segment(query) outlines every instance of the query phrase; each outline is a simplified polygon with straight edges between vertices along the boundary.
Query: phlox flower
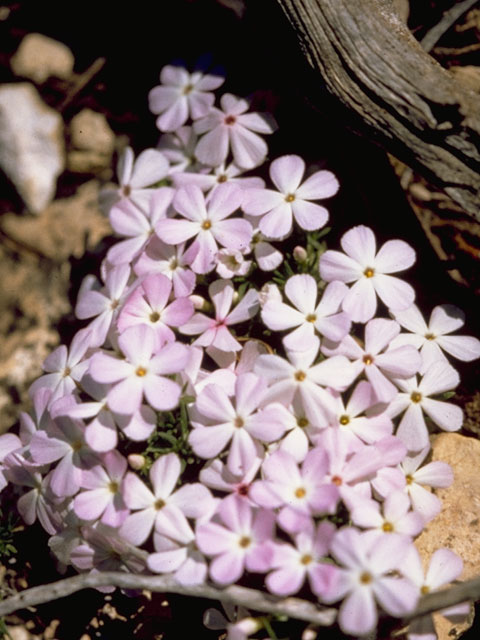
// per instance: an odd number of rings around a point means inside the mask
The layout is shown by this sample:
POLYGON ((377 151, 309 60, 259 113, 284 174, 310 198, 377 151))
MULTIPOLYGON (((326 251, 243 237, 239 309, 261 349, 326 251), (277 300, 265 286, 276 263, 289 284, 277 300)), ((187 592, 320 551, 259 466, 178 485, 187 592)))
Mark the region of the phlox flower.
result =
POLYGON ((77 516, 84 520, 96 520, 100 518, 102 523, 117 528, 125 519, 129 512, 124 503, 121 490, 122 479, 127 469, 127 461, 118 451, 114 450, 103 454, 101 463, 83 471, 81 481, 81 487, 85 491, 80 491, 76 496, 73 502, 73 508, 77 516))
POLYGON ((199 483, 186 484, 174 491, 181 472, 181 464, 177 455, 172 453, 159 457, 150 468, 149 477, 153 488, 153 492, 140 480, 136 474, 129 472, 125 476, 122 489, 124 500, 128 508, 135 511, 127 517, 120 528, 120 534, 133 545, 141 545, 148 537, 154 527, 156 533, 180 543, 189 543, 192 538, 191 528, 186 518, 199 518, 210 511, 211 504, 213 499, 208 489, 199 483))
POLYGON ((281 421, 276 405, 270 405, 259 411, 266 387, 266 383, 253 373, 245 373, 236 377, 234 398, 230 399, 223 389, 215 384, 209 384, 198 394, 194 407, 198 413, 192 423, 195 428, 190 432, 189 442, 194 452, 202 458, 212 458, 219 454, 230 441, 227 463, 228 470, 237 475, 246 471, 246 460, 250 461, 258 455, 256 441, 273 442, 283 435, 285 428, 281 421))
POLYGON ((357 450, 361 448, 361 443, 371 444, 392 433, 393 427, 392 421, 387 412, 379 409, 372 385, 366 381, 360 381, 354 389, 348 401, 344 404, 341 394, 332 390, 331 392, 337 402, 336 420, 331 424, 338 428, 344 437, 348 438, 351 450, 357 450))
POLYGON ((268 328, 276 331, 297 328, 283 339, 287 349, 302 349, 304 344, 314 335, 315 330, 334 342, 338 342, 345 337, 350 329, 351 323, 349 316, 345 313, 340 311, 341 303, 348 289, 342 282, 332 282, 326 288, 318 304, 318 285, 314 278, 307 274, 296 274, 287 280, 285 286, 285 294, 293 305, 293 307, 282 302, 270 301, 263 305, 261 313, 262 319, 268 328))
POLYGON ((236 184, 243 189, 257 188, 262 189, 265 185, 264 180, 256 176, 250 176, 242 177, 246 170, 239 167, 233 163, 226 166, 224 162, 219 165, 209 169, 208 173, 203 172, 179 171, 172 173, 172 179, 173 183, 177 188, 191 184, 197 185, 203 191, 212 191, 225 182, 236 184))
POLYGON ((270 354, 259 356, 255 365, 255 373, 268 382, 270 386, 263 402, 280 402, 288 407, 294 400, 300 401, 308 419, 315 423, 321 419, 327 424, 334 410, 334 403, 332 397, 325 389, 326 385, 341 390, 345 390, 353 380, 355 375, 349 361, 343 356, 334 356, 314 365, 321 341, 314 335, 301 351, 288 351, 288 357, 289 361, 277 355, 270 354))
POLYGON ((216 255, 216 263, 217 261, 216 271, 221 278, 232 278, 235 276, 242 276, 247 274, 252 263, 252 260, 245 260, 242 252, 236 250, 226 249, 221 249, 216 255))
POLYGON ((218 244, 226 248, 241 251, 248 248, 252 234, 251 224, 242 218, 225 219, 237 210, 241 203, 243 195, 240 188, 231 184, 222 184, 212 194, 207 203, 201 190, 195 185, 190 185, 178 190, 173 203, 176 211, 181 214, 183 218, 170 218, 161 220, 157 223, 155 231, 158 236, 163 242, 174 245, 195 238, 188 250, 190 259, 188 263, 194 272, 204 274, 210 272, 216 265, 215 257, 218 251, 218 244))
POLYGON ((297 532, 304 528, 310 521, 310 517, 334 513, 338 504, 339 494, 337 487, 326 477, 328 469, 328 456, 325 450, 317 447, 308 452, 300 468, 294 458, 285 451, 277 450, 267 457, 262 466, 263 479, 253 483, 249 493, 250 498, 260 506, 271 509, 281 508, 278 518, 280 524, 286 531, 297 532))
POLYGON ((117 265, 131 262, 142 253, 150 240, 159 221, 166 218, 175 191, 168 187, 163 187, 153 191, 146 210, 142 211, 132 203, 128 201, 122 201, 112 208, 109 215, 109 219, 114 232, 126 239, 116 243, 110 248, 107 254, 107 261, 113 265, 117 265))
POLYGON ((211 318, 202 313, 195 313, 192 318, 181 327, 180 332, 187 335, 200 335, 192 344, 207 347, 212 346, 227 352, 241 350, 241 345, 232 335, 228 327, 248 320, 255 316, 258 309, 258 293, 253 289, 249 289, 237 305, 231 310, 234 294, 233 282, 223 279, 212 282, 207 290, 215 308, 215 318, 211 318))
POLYGON ((342 307, 355 322, 366 322, 374 317, 377 307, 376 294, 391 311, 400 311, 408 308, 414 302, 415 292, 410 285, 389 274, 408 269, 415 262, 415 252, 408 244, 400 240, 388 240, 377 253, 375 236, 370 228, 360 225, 349 230, 341 237, 341 245, 345 253, 328 250, 320 256, 320 274, 323 280, 329 282, 335 280, 354 284, 343 300, 342 307))
POLYGON ((448 335, 463 326, 465 319, 464 313, 458 308, 452 305, 441 305, 434 308, 431 314, 428 326, 417 306, 413 305, 408 310, 394 312, 394 316, 398 323, 411 333, 400 333, 395 340, 394 345, 412 344, 420 351, 423 361, 421 370, 422 374, 433 363, 439 360, 446 360, 443 351, 462 361, 471 361, 480 357, 480 340, 474 337, 466 336, 448 335))
POLYGON ((191 540, 188 544, 185 540, 181 543, 172 540, 164 536, 154 535, 154 542, 155 552, 149 555, 147 561, 148 568, 155 573, 172 573, 176 581, 183 585, 192 585, 201 584, 205 582, 208 572, 208 568, 206 560, 203 554, 197 549, 194 541, 196 537, 190 528, 191 536, 191 540))
POLYGON ((421 367, 421 356, 411 344, 396 348, 389 348, 390 344, 400 331, 399 325, 394 321, 381 318, 375 318, 367 323, 365 327, 365 345, 363 349, 351 335, 347 335, 338 345, 334 344, 332 349, 326 341, 322 346, 322 351, 328 355, 344 355, 351 359, 353 368, 357 376, 363 372, 372 386, 376 396, 377 402, 386 403, 391 401, 396 395, 398 391, 391 379, 396 378, 404 379, 413 376, 421 367))
POLYGON ((230 495, 223 499, 218 506, 216 519, 209 522, 198 525, 196 533, 196 541, 199 548, 205 555, 213 557, 210 567, 210 575, 215 582, 225 585, 238 581, 246 569, 252 572, 264 572, 269 569, 272 555, 272 550, 270 545, 274 531, 275 518, 272 511, 252 508, 249 503, 236 495, 230 495))
POLYGON ((232 153, 235 164, 243 169, 250 169, 261 164, 268 153, 268 149, 265 142, 257 133, 270 134, 274 132, 276 127, 272 117, 267 114, 253 113, 245 113, 249 107, 248 101, 226 93, 220 98, 221 110, 213 107, 206 116, 196 121, 193 126, 196 134, 205 134, 200 139, 195 150, 195 155, 202 163, 212 166, 217 166, 226 161, 230 148, 232 153))
POLYGON ((455 388, 460 382, 458 373, 445 361, 441 360, 433 363, 425 372, 419 383, 416 376, 409 379, 396 381, 400 391, 390 404, 387 411, 392 418, 403 413, 396 434, 404 443, 410 451, 419 451, 429 445, 429 435, 424 417, 424 413, 437 425, 442 429, 448 431, 455 431, 461 428, 463 421, 463 410, 454 404, 434 399, 428 396, 440 394, 455 388))
POLYGON ((245 218, 252 224, 253 233, 250 245, 253 251, 256 262, 260 270, 267 272, 275 270, 283 262, 283 254, 275 246, 270 243, 268 238, 262 234, 258 227, 258 218, 246 215, 245 218))
POLYGON ((139 410, 144 394, 151 406, 158 410, 171 410, 177 405, 181 392, 179 384, 165 376, 180 372, 185 366, 189 358, 188 347, 176 342, 166 343, 160 350, 154 351, 155 338, 153 330, 147 325, 140 324, 128 328, 118 337, 119 346, 126 358, 120 359, 103 352, 97 352, 92 356, 89 373, 94 380, 100 383, 113 385, 107 395, 107 401, 110 409, 121 414, 131 415, 139 410))
POLYGON ((453 473, 451 467, 446 463, 439 461, 433 461, 421 467, 430 450, 430 444, 417 453, 409 453, 400 464, 400 468, 405 480, 404 490, 409 496, 414 510, 421 514, 426 522, 431 520, 441 511, 441 502, 437 496, 424 487, 443 488, 450 486, 453 481, 453 473))
MULTIPOLYGON (((416 548, 412 546, 403 564, 402 571, 416 587, 420 595, 424 595, 440 588, 459 578, 463 568, 463 563, 460 557, 449 549, 445 548, 438 549, 432 554, 427 571, 424 573, 420 556, 416 548)), ((408 640, 437 640, 437 635, 431 614, 411 620, 407 635, 408 640)), ((438 612, 453 622, 458 622, 470 614, 470 603, 465 603, 438 612)))
POLYGON ((75 316, 81 320, 94 318, 87 327, 90 333, 90 346, 97 347, 102 346, 129 290, 128 286, 131 270, 129 265, 125 263, 107 270, 104 287, 99 290, 95 285, 95 281, 87 277, 82 284, 75 308, 75 316))
POLYGON ((196 171, 208 171, 210 168, 198 163, 194 155, 194 151, 198 141, 198 137, 191 126, 186 125, 179 128, 174 132, 170 133, 165 133, 161 136, 157 145, 158 150, 161 151, 170 163, 169 178, 173 180, 173 174, 177 172, 189 172, 190 175, 196 175, 196 171))
POLYGON ((316 436, 327 426, 323 415, 317 416, 316 422, 309 420, 299 398, 294 398, 291 407, 283 407, 283 415, 282 420, 286 426, 287 432, 275 446, 280 450, 285 451, 295 458, 298 464, 304 460, 310 447, 310 443, 315 444, 316 436))
POLYGON ((354 507, 351 512, 351 519, 353 524, 363 528, 368 529, 370 535, 375 536, 381 536, 385 533, 394 533, 408 536, 412 539, 420 534, 424 526, 425 522, 422 516, 417 512, 411 510, 411 503, 409 498, 403 491, 397 491, 389 494, 383 504, 383 514, 380 508, 380 504, 374 500, 367 500, 363 501, 354 507))
POLYGON ((335 574, 335 568, 331 565, 321 561, 328 555, 329 545, 336 531, 335 526, 326 521, 320 523, 317 527, 311 526, 293 536, 295 545, 287 543, 277 543, 273 546, 274 552, 271 564, 272 570, 267 576, 265 580, 268 590, 276 595, 284 597, 297 593, 302 587, 307 576, 312 590, 320 598, 329 583, 329 577, 335 574))
MULTIPOLYGON (((160 272, 172 281, 174 294, 176 298, 188 296, 193 292, 196 280, 196 276, 188 266, 185 260, 185 244, 183 243, 174 246, 165 244, 158 237, 153 236, 137 260, 134 269, 137 276, 145 276, 160 272)), ((190 259, 193 259, 192 251, 189 251, 190 259)))
POLYGON ((114 412, 108 407, 107 397, 110 386, 97 383, 87 374, 81 379, 82 390, 91 397, 91 400, 79 401, 73 396, 67 396, 56 401, 51 408, 52 417, 67 416, 73 419, 87 419, 91 418, 90 422, 86 423, 84 435, 86 443, 94 451, 100 453, 110 451, 116 447, 118 442, 117 428, 120 428, 129 439, 136 441, 146 440, 151 434, 156 425, 156 414, 149 406, 142 404, 139 409, 131 415, 126 415, 114 412))
POLYGON ((94 453, 87 445, 84 438, 84 424, 78 420, 74 421, 66 417, 62 417, 51 423, 45 431, 37 431, 32 437, 29 448, 33 461, 40 465, 58 462, 50 477, 50 485, 53 492, 57 497, 72 496, 77 493, 81 485, 82 475, 83 470, 90 468, 99 461, 94 453))
POLYGON ((146 149, 135 159, 133 150, 127 146, 120 157, 117 167, 117 178, 120 186, 114 189, 110 188, 105 188, 101 190, 99 198, 102 209, 108 214, 112 206, 120 202, 130 201, 144 212, 148 211, 150 199, 153 191, 150 187, 168 176, 169 163, 163 153, 155 149, 146 149))
MULTIPOLYGON (((121 537, 117 530, 101 523, 94 526, 81 527, 82 543, 74 547, 70 554, 70 559, 73 565, 81 571, 103 572, 110 571, 120 571, 137 574, 145 573, 147 552, 137 548, 121 537)), ((100 592, 107 593, 113 592, 115 587, 97 587, 100 592)))
POLYGON ((392 576, 392 571, 401 571, 403 561, 410 549, 411 542, 407 537, 394 534, 385 534, 374 539, 352 527, 345 527, 337 532, 330 546, 330 553, 340 565, 336 578, 331 581, 329 593, 323 594, 323 601, 327 603, 343 600, 339 610, 338 621, 343 632, 357 637, 365 635, 375 628, 378 618, 376 604, 376 600, 388 614, 397 617, 401 617, 414 609, 418 599, 418 591, 408 579, 392 576))
POLYGON ((5 476, 3 462, 7 455, 17 450, 21 449, 22 443, 19 437, 14 434, 10 433, 5 433, 0 436, 0 491, 2 491, 8 483, 8 481, 5 476))
POLYGON ((270 177, 279 191, 267 189, 250 189, 246 192, 242 207, 246 214, 257 216, 264 215, 258 224, 262 233, 271 238, 278 239, 286 237, 291 231, 294 218, 300 228, 310 231, 322 228, 328 220, 328 211, 323 207, 312 202, 312 200, 322 200, 335 195, 339 187, 338 181, 330 171, 318 171, 312 175, 302 184, 302 179, 305 172, 305 163, 302 158, 296 155, 288 155, 275 159, 270 166, 270 177))
POLYGON ((56 400, 71 393, 75 389, 77 384, 89 367, 89 359, 85 357, 90 346, 90 333, 88 328, 77 331, 68 349, 65 345, 58 346, 45 360, 42 367, 46 374, 35 380, 29 389, 30 398, 34 396, 38 389, 46 387, 52 392, 49 398, 49 407, 56 400))
POLYGON ((200 481, 209 488, 224 492, 236 494, 247 499, 251 484, 258 472, 263 460, 264 454, 258 448, 250 458, 247 457, 243 462, 243 468, 239 474, 233 473, 229 470, 228 466, 218 458, 209 461, 201 470, 199 476, 200 481))
POLYGON ((159 115, 155 123, 160 131, 174 131, 186 123, 189 116, 194 120, 207 115, 213 105, 215 97, 211 91, 216 89, 223 84, 225 78, 219 75, 207 74, 196 71, 190 74, 184 67, 168 65, 163 67, 160 76, 161 85, 154 87, 148 94, 150 112, 159 115))
POLYGON ((158 351, 165 342, 174 342, 175 334, 171 327, 177 328, 187 322, 193 314, 194 310, 193 303, 186 297, 178 297, 169 303, 170 296, 172 291, 172 281, 163 274, 150 274, 143 279, 126 300, 117 320, 117 326, 120 333, 129 327, 140 324, 144 324, 151 327, 154 333, 154 351, 158 351))

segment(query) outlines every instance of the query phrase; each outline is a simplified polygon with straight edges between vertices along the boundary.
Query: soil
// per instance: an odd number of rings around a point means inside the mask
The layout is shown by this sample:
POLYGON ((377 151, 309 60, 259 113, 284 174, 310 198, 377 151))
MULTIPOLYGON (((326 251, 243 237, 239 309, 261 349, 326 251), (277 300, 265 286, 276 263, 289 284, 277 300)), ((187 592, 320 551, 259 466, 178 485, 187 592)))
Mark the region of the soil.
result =
MULTIPOLYGON (((104 114, 115 136, 113 157, 70 168, 59 177, 55 201, 40 217, 29 214, 8 178, 0 177, 0 432, 16 427, 19 411, 29 409, 28 386, 40 375, 43 358, 59 343, 68 343, 79 326, 72 310, 83 276, 96 272, 111 240, 107 223, 95 204, 99 188, 115 177, 112 168, 121 149, 128 143, 137 151, 156 144, 159 135, 147 104, 147 92, 157 84, 160 68, 178 57, 191 63, 206 52, 227 70, 226 92, 251 96, 257 110, 273 110, 281 131, 270 139, 271 158, 287 153, 299 153, 310 163, 335 171, 343 187, 330 208, 333 228, 328 241, 333 248, 344 231, 353 224, 372 225, 380 239, 403 238, 416 248, 419 258, 408 279, 416 287, 419 305, 428 311, 437 304, 448 302, 461 307, 467 314, 466 334, 479 336, 480 312, 476 299, 480 286, 480 226, 425 180, 369 142, 352 135, 338 109, 306 67, 291 30, 274 0, 261 2, 237 0, 166 0, 160 3, 135 2, 120 6, 86 0, 76 3, 16 1, 0 5, 0 82, 25 81, 11 71, 10 60, 26 33, 41 33, 66 44, 75 56, 74 74, 65 80, 51 77, 37 87, 44 101, 63 115, 68 153, 73 151, 69 130, 70 121, 84 108, 104 114)), ((201 616, 209 603, 178 597, 145 594, 131 597, 117 593, 107 597, 92 590, 6 618, 12 640, 124 638, 179 640, 195 629, 196 638, 217 638, 219 634, 202 629, 201 616)), ((58 569, 47 553, 46 537, 38 527, 23 529, 20 524, 13 543, 19 552, 1 566, 4 594, 58 578, 58 569)), ((473 9, 445 34, 432 54, 448 68, 466 69, 476 83, 480 67, 480 9, 473 9)), ((465 410, 464 432, 476 438, 480 433, 480 392, 477 383, 480 365, 475 363, 458 367, 463 380, 455 399, 465 410)), ((411 2, 409 26, 419 39, 437 22, 452 1, 411 2)), ((298 627, 292 625, 290 640, 300 637, 298 627)), ((4 498, 4 513, 8 512, 8 498, 4 498)), ((475 628, 463 637, 474 638, 475 628)))

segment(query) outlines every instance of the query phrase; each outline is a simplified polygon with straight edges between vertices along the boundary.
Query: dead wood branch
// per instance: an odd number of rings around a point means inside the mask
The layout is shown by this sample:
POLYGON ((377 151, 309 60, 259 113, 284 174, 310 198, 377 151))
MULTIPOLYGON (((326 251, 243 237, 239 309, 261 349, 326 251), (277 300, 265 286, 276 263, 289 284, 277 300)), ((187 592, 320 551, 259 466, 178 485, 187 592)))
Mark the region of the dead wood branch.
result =
POLYGON ((277 0, 293 27, 310 66, 319 71, 327 88, 353 115, 350 125, 379 144, 441 188, 469 214, 480 221, 480 97, 427 54, 395 12, 393 0, 277 0))

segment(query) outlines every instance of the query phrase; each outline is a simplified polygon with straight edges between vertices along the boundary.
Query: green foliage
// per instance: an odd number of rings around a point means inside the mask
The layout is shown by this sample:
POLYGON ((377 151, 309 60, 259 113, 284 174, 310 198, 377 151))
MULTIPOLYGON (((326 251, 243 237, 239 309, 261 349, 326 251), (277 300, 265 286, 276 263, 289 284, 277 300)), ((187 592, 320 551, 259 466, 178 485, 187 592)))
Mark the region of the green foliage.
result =
POLYGON ((6 516, 0 507, 0 562, 2 562, 18 552, 14 544, 14 535, 19 524, 19 519, 15 512, 10 511, 6 516))

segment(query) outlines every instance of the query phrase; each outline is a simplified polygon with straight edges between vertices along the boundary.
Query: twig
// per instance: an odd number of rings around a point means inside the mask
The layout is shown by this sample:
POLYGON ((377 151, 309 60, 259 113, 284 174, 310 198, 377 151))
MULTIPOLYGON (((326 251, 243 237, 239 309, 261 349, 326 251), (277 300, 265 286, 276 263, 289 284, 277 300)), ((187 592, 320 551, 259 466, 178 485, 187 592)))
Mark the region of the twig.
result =
POLYGON ((420 43, 422 47, 426 52, 430 52, 435 45, 449 28, 459 19, 461 15, 470 9, 479 0, 463 0, 463 2, 456 3, 452 8, 444 13, 439 23, 429 30, 420 43))
POLYGON ((78 75, 73 85, 62 102, 56 109, 61 113, 65 108, 73 99, 91 80, 103 67, 107 59, 100 57, 93 62, 82 74, 78 75))
MULTIPOLYGON (((82 574, 55 582, 27 589, 0 602, 0 616, 4 616, 18 610, 59 599, 86 588, 105 586, 114 586, 127 589, 143 589, 154 592, 173 593, 222 601, 246 607, 253 610, 282 615, 312 623, 321 626, 330 626, 335 620, 337 612, 335 608, 329 608, 318 606, 311 602, 292 597, 280 599, 270 594, 248 588, 232 585, 224 589, 219 589, 209 585, 187 586, 181 585, 170 576, 147 576, 130 574, 119 572, 104 572, 106 573, 82 574)), ((421 598, 415 610, 403 617, 405 621, 464 602, 477 600, 480 596, 480 576, 444 590, 426 595, 421 598)))
POLYGON ((476 43, 459 48, 435 47, 434 52, 437 55, 446 56, 450 56, 454 55, 456 56, 465 55, 476 51, 480 49, 480 43, 476 43))
POLYGON ((155 592, 182 594, 233 603, 251 609, 264 612, 278 614, 324 626, 333 624, 337 611, 333 608, 320 607, 311 602, 294 598, 281 599, 267 593, 243 587, 233 585, 221 590, 208 585, 190 586, 182 586, 170 576, 146 576, 115 572, 107 572, 92 574, 82 574, 25 590, 0 602, 0 617, 18 610, 59 599, 86 588, 104 586, 115 586, 128 589, 143 589, 155 592))

